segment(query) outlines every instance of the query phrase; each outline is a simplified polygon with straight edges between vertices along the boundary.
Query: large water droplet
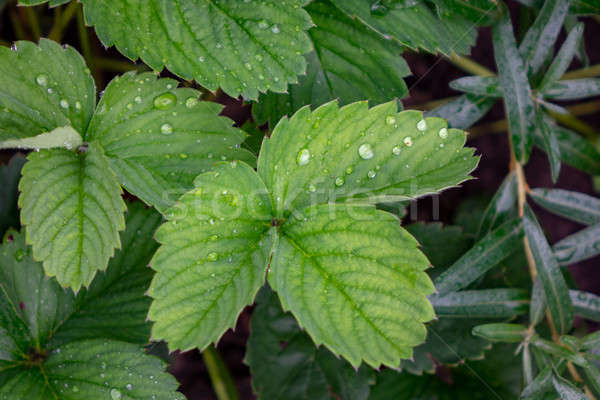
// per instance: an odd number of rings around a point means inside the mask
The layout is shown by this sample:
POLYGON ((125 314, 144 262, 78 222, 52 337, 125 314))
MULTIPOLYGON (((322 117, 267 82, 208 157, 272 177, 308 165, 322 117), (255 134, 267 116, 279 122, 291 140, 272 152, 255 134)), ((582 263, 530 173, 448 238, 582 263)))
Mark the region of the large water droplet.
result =
POLYGON ((448 131, 447 128, 441 128, 438 133, 439 137, 443 139, 446 139, 448 135, 448 131))
POLYGON ((64 109, 68 109, 69 107, 69 102, 67 100, 63 99, 59 101, 59 103, 62 108, 64 109))
POLYGON ((399 155, 401 152, 401 147, 397 145, 393 147, 392 152, 395 155, 399 155))
POLYGON ((299 166, 307 165, 310 161, 310 151, 307 149, 303 149, 298 152, 296 161, 299 166))
POLYGON ((133 387, 132 384, 128 383, 127 385, 126 383, 126 389, 130 391, 134 388, 133 387))
POLYGON ((134 99, 135 103, 140 104, 142 103, 142 97, 140 96, 136 96, 134 99))
POLYGON ((110 395, 112 400, 120 400, 122 397, 121 393, 118 389, 114 388, 110 390, 110 395))
POLYGON ((175 105, 177 100, 176 96, 173 93, 167 92, 157 96, 154 100, 154 107, 160 110, 167 110, 171 108, 175 105))
POLYGON ((358 149, 358 153, 361 158, 366 160, 367 159, 371 159, 374 155, 374 153, 370 144, 367 143, 361 144, 358 149))
POLYGON ((48 82, 48 79, 46 75, 45 74, 41 74, 36 77, 36 83, 41 86, 47 86, 48 82))
POLYGON ((185 104, 187 108, 191 108, 195 107, 198 103, 198 99, 194 97, 190 97, 186 100, 185 104))
POLYGON ((396 122, 396 118, 393 116, 387 116, 386 119, 386 123, 389 125, 394 125, 396 122))
POLYGON ((316 189, 315 185, 310 184, 308 188, 309 192, 313 193, 317 190, 316 189))
POLYGON ((213 252, 212 252, 207 255, 207 259, 210 261, 216 261, 218 257, 217 253, 213 252))
POLYGON ((417 123, 417 129, 422 132, 424 132, 427 128, 427 124, 425 120, 423 119, 417 123))
POLYGON ((369 170, 367 174, 368 178, 372 179, 376 176, 376 172, 373 170, 369 170))
POLYGON ((335 180, 335 185, 338 186, 342 186, 344 183, 344 178, 340 177, 337 177, 335 180))
POLYGON ((413 143, 411 137, 405 137, 403 141, 404 143, 407 147, 411 147, 413 143))
POLYGON ((165 123, 161 125, 161 133, 165 135, 169 135, 173 133, 173 128, 170 124, 166 123, 165 123))

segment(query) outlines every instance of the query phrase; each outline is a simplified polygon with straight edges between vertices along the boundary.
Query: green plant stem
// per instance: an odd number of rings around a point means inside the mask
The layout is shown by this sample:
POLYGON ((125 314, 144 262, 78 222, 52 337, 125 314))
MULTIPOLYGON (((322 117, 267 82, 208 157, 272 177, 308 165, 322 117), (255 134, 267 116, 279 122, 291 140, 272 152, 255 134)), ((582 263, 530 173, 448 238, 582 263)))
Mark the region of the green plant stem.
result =
POLYGON ((26 12, 30 28, 31 31, 33 36, 34 41, 38 41, 41 36, 41 30, 37 14, 34 7, 25 7, 25 12, 26 12))
POLYGON ((212 344, 201 353, 206 367, 209 373, 214 390, 219 400, 237 400, 239 397, 232 378, 225 364, 215 348, 212 344))
POLYGON ((49 38, 58 42, 62 40, 65 28, 67 27, 79 8, 78 2, 73 1, 68 4, 63 10, 60 6, 55 9, 55 17, 53 25, 49 34, 48 35, 49 38))
POLYGON ((588 78, 600 76, 600 64, 584 68, 571 71, 567 72, 560 78, 564 80, 569 79, 573 79, 588 78))
POLYGON ((449 61, 459 68, 465 71, 476 75, 483 76, 493 76, 496 74, 494 72, 478 63, 467 57, 461 56, 453 52, 448 58, 449 61))
POLYGON ((82 7, 77 7, 77 19, 78 33, 80 41, 81 50, 85 60, 97 85, 102 86, 99 78, 97 67, 94 58, 92 54, 91 44, 85 24, 84 20, 82 7))
POLYGON ((19 40, 23 40, 27 39, 27 35, 24 29, 18 14, 16 13, 14 9, 10 11, 9 16, 10 14, 11 25, 13 26, 15 37, 19 40))
POLYGON ((548 114, 549 114, 557 121, 561 124, 572 129, 581 133, 589 139, 594 139, 598 134, 595 128, 582 121, 571 114, 563 114, 555 112, 551 110, 547 110, 548 114))
POLYGON ((94 64, 99 68, 108 70, 113 71, 121 72, 125 72, 133 70, 146 70, 145 65, 138 65, 131 62, 111 59, 112 58, 96 57, 94 60, 94 64))

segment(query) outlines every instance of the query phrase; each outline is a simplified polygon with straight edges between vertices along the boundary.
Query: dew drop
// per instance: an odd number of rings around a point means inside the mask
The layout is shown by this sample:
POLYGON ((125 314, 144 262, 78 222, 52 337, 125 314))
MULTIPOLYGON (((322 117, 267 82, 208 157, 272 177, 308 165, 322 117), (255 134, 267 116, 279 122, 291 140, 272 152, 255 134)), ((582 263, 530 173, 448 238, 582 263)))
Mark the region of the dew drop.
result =
POLYGON ((140 96, 136 96, 134 99, 135 103, 140 104, 142 103, 142 97, 140 96))
POLYGON ((315 185, 313 185, 311 184, 308 188, 309 192, 313 193, 317 190, 316 189, 315 185))
POLYGON ((171 108, 175 105, 177 100, 176 96, 173 93, 167 92, 157 96, 154 100, 154 107, 160 110, 167 110, 171 108))
POLYGON ((354 169, 350 166, 348 167, 347 167, 345 171, 347 175, 348 175, 352 174, 353 170, 354 169))
POLYGON ((255 57, 256 60, 260 62, 263 60, 263 56, 260 54, 256 54, 255 57))
POLYGON ((265 20, 261 20, 258 24, 258 26, 260 29, 264 29, 268 28, 269 25, 268 24, 265 20))
POLYGON ((132 384, 128 383, 127 385, 126 383, 126 389, 130 391, 134 388, 133 387, 132 384))
POLYGON ((387 116, 386 119, 386 123, 389 125, 394 125, 396 122, 396 118, 393 116, 387 116))
POLYGON ((252 66, 251 64, 247 62, 248 63, 245 63, 246 70, 247 68, 250 72, 252 70, 252 66))
POLYGON ((417 123, 417 129, 422 132, 424 132, 427 128, 427 124, 425 120, 423 119, 417 123))
POLYGON ((173 133, 173 128, 170 124, 166 123, 165 122, 162 126, 161 124, 161 133, 165 135, 169 135, 173 133))
POLYGON ((335 180, 335 185, 338 186, 342 186, 344 183, 344 179, 341 177, 337 177, 335 180))
POLYGON ((205 59, 203 56, 199 56, 201 57, 198 57, 198 61, 201 63, 202 63, 206 60, 205 59))
POLYGON ((303 149, 298 152, 296 160, 298 165, 301 166, 308 164, 310 161, 310 151, 307 149, 303 149))
POLYGON ((412 146, 413 142, 412 143, 412 138, 410 137, 405 137, 403 141, 406 146, 408 147, 412 146))
POLYGON ((121 392, 117 389, 114 388, 110 390, 110 395, 112 400, 120 400, 122 397, 121 392))
POLYGON ((361 144, 358 149, 358 153, 361 158, 367 160, 367 159, 371 159, 374 155, 374 153, 370 144, 367 143, 361 144))
POLYGON ((447 128, 441 128, 438 133, 439 137, 443 139, 446 139, 448 136, 448 132, 447 128))
POLYGON ((271 31, 275 34, 281 33, 280 32, 280 27, 279 29, 278 25, 273 25, 271 29, 271 31))
POLYGON ((194 97, 190 97, 186 100, 185 104, 187 108, 191 108, 195 107, 198 103, 198 99, 194 97))
POLYGON ((36 77, 36 83, 41 86, 47 86, 48 82, 48 79, 46 75, 45 74, 41 74, 36 77))
POLYGON ((216 261, 218 257, 217 253, 213 252, 212 252, 207 255, 207 259, 210 261, 216 261))
POLYGON ((69 102, 67 100, 63 99, 59 101, 59 103, 62 108, 64 109, 68 109, 69 107, 69 102))
POLYGON ((372 179, 376 176, 376 172, 373 170, 369 170, 367 174, 368 178, 372 179))
POLYGON ((75 104, 75 109, 77 110, 81 110, 82 106, 80 102, 78 101, 76 101, 75 104))
POLYGON ((393 147, 392 152, 395 155, 399 155, 401 152, 401 147, 397 145, 393 147))

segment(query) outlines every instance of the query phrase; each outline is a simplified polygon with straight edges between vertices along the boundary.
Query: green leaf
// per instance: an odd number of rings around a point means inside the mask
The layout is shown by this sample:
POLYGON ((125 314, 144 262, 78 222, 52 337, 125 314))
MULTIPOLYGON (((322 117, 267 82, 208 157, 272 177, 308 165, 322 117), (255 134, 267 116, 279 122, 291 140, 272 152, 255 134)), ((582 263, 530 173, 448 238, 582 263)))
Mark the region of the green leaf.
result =
POLYGON ((516 219, 504 223, 497 228, 486 235, 448 269, 435 279, 434 283, 438 293, 442 294, 459 290, 466 287, 513 252, 521 245, 523 233, 522 225, 520 220, 516 219))
POLYGON ((218 116, 223 107, 213 102, 198 101, 199 91, 186 88, 177 88, 177 81, 170 79, 157 79, 153 73, 136 74, 131 72, 112 80, 105 90, 88 130, 87 139, 100 142, 110 163, 121 183, 127 190, 162 212, 174 204, 178 198, 192 187, 194 178, 201 173, 211 169, 216 161, 238 159, 254 164, 255 158, 250 152, 239 147, 246 135, 242 131, 232 127, 232 120, 218 116))
POLYGON ((93 112, 95 101, 95 86, 83 59, 72 47, 62 47, 51 40, 41 39, 39 45, 27 41, 16 42, 13 50, 0 46, 0 111, 0 142, 10 139, 21 139, 52 131, 56 128, 70 126, 76 131, 83 135, 93 112))
POLYGON ((575 314, 582 316, 582 317, 593 321, 600 322, 600 296, 595 295, 591 293, 582 291, 574 290, 569 290, 569 295, 572 302, 575 314))
POLYGON ((467 94, 455 99, 443 105, 425 113, 426 117, 439 117, 447 120, 449 127, 464 130, 469 128, 482 118, 492 107, 496 103, 497 99, 485 96, 475 96, 467 94))
POLYGON ((0 149, 8 149, 12 148, 25 149, 46 149, 60 147, 68 149, 78 148, 83 143, 81 135, 70 126, 56 128, 50 132, 40 134, 33 137, 27 137, 19 139, 9 139, 0 142, 0 149))
POLYGON ((493 27, 493 35, 494 53, 499 75, 499 81, 504 93, 504 103, 509 123, 512 144, 517 160, 524 165, 529 157, 533 143, 533 135, 535 131, 535 109, 533 101, 531 88, 528 81, 526 66, 517 49, 516 42, 508 9, 504 6, 502 19, 493 27))
POLYGON ((582 78, 584 79, 566 80, 556 82, 550 85, 541 92, 544 97, 557 100, 576 100, 600 95, 600 79, 596 78, 582 78))
POLYGON ((546 299, 552 320, 558 332, 562 334, 566 333, 571 329, 573 321, 573 309, 566 284, 557 262, 540 226, 539 225, 532 210, 526 205, 523 220, 523 227, 536 267, 539 276, 542 282, 546 299))
POLYGON ((528 74, 531 75, 538 73, 543 66, 546 60, 552 53, 556 39, 562 27, 564 20, 568 13, 569 9, 569 0, 545 0, 534 23, 529 29, 519 47, 519 51, 528 69, 528 74))
MULTIPOLYGON (((594 176, 600 174, 600 153, 593 145, 576 133, 567 129, 557 126, 551 126, 554 132, 559 144, 561 156, 561 161, 573 167, 581 170, 594 176)), ((537 141, 538 135, 535 136, 537 141)))
POLYGON ((278 92, 285 91, 288 83, 297 82, 297 75, 304 73, 306 65, 302 54, 309 52, 311 47, 305 31, 311 27, 311 19, 303 8, 307 0, 294 0, 251 2, 240 2, 236 0, 200 2, 189 0, 178 0, 171 5, 159 0, 135 0, 124 3, 120 0, 83 0, 83 5, 86 22, 95 27, 97 35, 105 46, 115 46, 122 54, 133 60, 140 58, 154 70, 160 71, 165 67, 175 74, 185 79, 194 79, 201 85, 213 91, 219 87, 234 98, 241 94, 244 98, 257 99, 259 91, 272 90, 278 92))
POLYGON ((557 182, 560 173, 561 165, 561 160, 560 147, 553 128, 551 124, 550 118, 545 116, 543 112, 537 112, 537 125, 542 137, 543 148, 547 155, 551 169, 551 174, 553 183, 557 182))
POLYGON ((538 374, 523 390, 521 394, 521 398, 539 398, 544 395, 550 390, 552 389, 552 382, 553 372, 552 365, 546 365, 538 374))
POLYGON ((582 348, 585 350, 592 350, 596 348, 600 348, 600 331, 597 331, 597 332, 590 334, 586 336, 582 339, 582 348))
POLYGON ((365 203, 385 202, 409 199, 442 190, 469 179, 469 173, 477 166, 478 158, 472 157, 473 149, 464 148, 465 136, 463 131, 448 129, 444 120, 432 118, 423 119, 422 112, 406 111, 399 113, 395 102, 386 103, 369 109, 366 102, 357 102, 338 109, 336 102, 330 102, 312 112, 305 106, 289 119, 283 118, 275 128, 270 138, 263 143, 258 164, 259 174, 269 189, 277 218, 287 217, 291 212, 316 203, 355 201, 365 203))
POLYGON ((542 207, 555 214, 580 223, 585 225, 600 224, 600 199, 582 193, 558 189, 537 188, 528 193, 536 203, 542 207))
POLYGON ((475 95, 498 97, 503 97, 503 89, 499 85, 499 81, 497 77, 469 76, 457 79, 450 82, 449 85, 452 89, 475 95))
POLYGON ((495 342, 518 343, 524 340, 528 336, 528 331, 526 327, 519 324, 497 323, 492 323, 490 324, 480 325, 474 328, 473 329, 473 334, 484 338, 490 341, 495 342))
POLYGON ((560 265, 566 265, 564 266, 594 257, 600 253, 600 224, 596 224, 575 233, 565 238, 554 244, 552 249, 560 265))
POLYGON ((228 328, 232 327, 244 306, 252 303, 257 292, 264 282, 271 241, 264 238, 271 226, 271 205, 264 185, 250 166, 241 162, 216 164, 215 171, 199 175, 194 182, 195 188, 181 197, 177 204, 167 211, 168 222, 157 231, 156 238, 162 245, 156 253, 151 263, 152 268, 157 271, 148 293, 154 299, 148 317, 155 322, 152 331, 152 338, 168 340, 170 349, 188 350, 198 346, 201 350, 220 337, 228 328))
POLYGON ((584 392, 565 379, 555 374, 552 378, 552 383, 556 391, 560 396, 561 399, 566 400, 588 400, 588 397, 584 393, 584 392))
POLYGON ((27 399, 32 400, 45 400, 50 399, 67 400, 149 398, 154 395, 156 399, 184 399, 183 395, 174 392, 177 386, 174 378, 163 372, 164 366, 160 360, 152 356, 145 355, 139 346, 117 341, 96 339, 73 342, 53 350, 41 366, 32 368, 21 367, 5 372, 7 376, 0 386, 0 394, 4 399, 11 400, 27 399))
POLYGON ((348 17, 328 0, 318 0, 311 3, 306 8, 316 25, 308 32, 314 48, 313 52, 307 55, 307 74, 298 78, 300 83, 289 86, 286 94, 269 93, 260 96, 259 101, 253 107, 253 115, 260 125, 268 121, 273 128, 283 115, 291 115, 305 105, 310 105, 314 108, 337 97, 342 105, 368 98, 372 105, 407 96, 408 90, 402 78, 410 74, 409 67, 400 55, 403 49, 398 43, 384 38, 358 20, 348 17))
POLYGON ((531 295, 531 300, 529 316, 529 321, 530 325, 535 326, 543 320, 547 306, 545 296, 544 287, 540 278, 537 276, 533 284, 531 295))
POLYGON ((353 400, 367 400, 372 373, 368 367, 363 366, 356 371, 348 364, 334 356, 324 348, 316 348, 306 333, 301 330, 293 317, 288 313, 284 313, 275 292, 265 288, 257 296, 257 305, 253 313, 245 362, 250 366, 254 391, 263 399, 312 400, 338 398, 353 400))
POLYGON ((478 25, 487 25, 493 22, 498 16, 498 2, 491 0, 432 0, 438 8, 439 13, 448 15, 451 13, 455 13, 460 15, 472 22, 478 25))
POLYGON ((484 289, 480 290, 471 290, 428 296, 438 317, 457 318, 511 318, 526 313, 529 307, 529 297, 526 291, 519 289, 484 289))
POLYGON ((493 229, 510 219, 516 217, 517 195, 517 185, 515 172, 511 172, 505 178, 486 209, 481 221, 476 237, 480 238, 486 235, 493 229))
POLYGON ((470 22, 455 14, 438 18, 434 14, 423 2, 410 7, 395 6, 390 9, 383 15, 378 15, 371 11, 373 0, 333 0, 333 3, 350 16, 359 19, 386 38, 390 38, 405 46, 417 49, 422 49, 432 53, 440 52, 446 54, 454 52, 465 54, 469 52, 475 41, 476 29, 470 22))
POLYGON ((600 4, 592 0, 572 0, 571 11, 577 14, 590 15, 595 15, 600 14, 600 4))
POLYGON ((7 165, 0 165, 0 187, 2 187, 2 191, 0 191, 0 237, 2 237, 7 229, 11 227, 15 228, 19 228, 19 214, 17 204, 18 182, 20 177, 21 169, 26 160, 21 155, 14 155, 9 161, 7 165))
POLYGON ((555 82, 559 80, 562 75, 566 72, 582 41, 584 27, 583 23, 577 23, 569 32, 568 36, 543 78, 538 88, 542 93, 551 85, 555 82))
POLYGON ((32 245, 34 258, 44 262, 44 269, 49 276, 55 276, 61 285, 73 288, 76 292, 83 285, 88 286, 98 270, 103 270, 114 253, 114 249, 120 247, 118 232, 124 228, 123 212, 125 208, 118 183, 101 148, 96 143, 90 143, 89 147, 83 152, 54 149, 31 153, 22 172, 23 176, 19 185, 20 192, 19 205, 21 209, 21 221, 27 228, 27 242, 32 245))

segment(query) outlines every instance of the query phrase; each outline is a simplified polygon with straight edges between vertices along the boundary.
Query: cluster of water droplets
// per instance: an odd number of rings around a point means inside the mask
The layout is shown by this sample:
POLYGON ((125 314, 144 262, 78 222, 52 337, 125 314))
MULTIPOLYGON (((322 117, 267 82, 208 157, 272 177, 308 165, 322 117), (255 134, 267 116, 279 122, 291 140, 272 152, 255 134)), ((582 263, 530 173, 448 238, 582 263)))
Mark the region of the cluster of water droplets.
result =
MULTIPOLYGON (((49 87, 50 82, 48 76, 45 74, 40 74, 36 76, 35 81, 38 86, 45 89, 48 94, 53 94, 55 90, 51 87, 49 87)), ((68 100, 64 99, 59 99, 59 106, 67 111, 70 107, 70 104, 68 100)), ((74 104, 74 108, 78 111, 80 111, 82 107, 81 103, 77 100, 74 104)))

